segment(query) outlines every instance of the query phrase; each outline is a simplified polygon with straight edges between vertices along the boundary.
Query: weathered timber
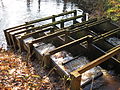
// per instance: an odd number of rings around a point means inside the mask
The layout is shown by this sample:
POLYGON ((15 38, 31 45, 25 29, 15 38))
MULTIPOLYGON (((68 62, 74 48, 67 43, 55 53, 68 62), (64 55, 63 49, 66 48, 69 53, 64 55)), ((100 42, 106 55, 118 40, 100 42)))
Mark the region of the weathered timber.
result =
POLYGON ((10 28, 4 30, 6 31, 12 29, 18 28, 24 26, 28 25, 29 24, 37 23, 38 22, 43 21, 54 18, 55 17, 63 16, 69 14, 76 13, 76 10, 71 11, 62 13, 61 13, 57 15, 50 16, 43 18, 35 20, 30 21, 25 23, 25 24, 20 25, 10 28))
MULTIPOLYGON (((11 31, 12 32, 17 30, 21 30, 18 28, 27 27, 28 25, 36 23, 47 20, 52 19, 52 22, 55 22, 55 18, 58 17, 66 15, 71 14, 73 13, 75 17, 77 14, 77 10, 72 10, 74 11, 65 12, 60 14, 47 17, 35 20, 27 22, 25 22, 25 24, 20 25, 10 28, 4 30, 5 36, 6 36, 6 40, 9 46, 10 45, 13 43, 8 41, 11 41, 7 39, 9 39, 9 35, 6 35, 11 33, 9 33, 6 34, 6 32, 11 31)), ((53 28, 54 26, 56 28, 55 24, 53 24, 53 28)), ((26 28, 26 29, 27 29, 28 28, 26 28)))
POLYGON ((40 26, 32 28, 33 29, 27 29, 27 30, 16 33, 14 34, 18 34, 31 31, 33 30, 37 30, 51 26, 58 24, 62 23, 60 22, 65 22, 70 21, 76 18, 76 19, 79 18, 80 18, 84 15, 79 15, 75 17, 66 18, 68 19, 63 19, 60 21, 58 21, 51 23, 40 26))
POLYGON ((93 36, 90 35, 86 36, 71 42, 61 46, 52 51, 48 52, 51 54, 49 55, 52 55, 58 52, 66 49, 66 48, 70 48, 71 47, 84 41, 88 40, 88 38, 93 38, 91 37, 93 36))
POLYGON ((72 75, 71 76, 72 81, 71 79, 71 81, 70 90, 82 90, 81 85, 81 76, 80 74, 78 78, 77 76, 77 78, 72 75))
POLYGON ((74 75, 76 78, 80 76, 78 75, 80 75, 90 69, 98 65, 112 57, 118 53, 120 53, 120 45, 118 46, 117 47, 117 48, 109 52, 104 55, 89 63, 84 66, 83 67, 76 70, 72 72, 71 71, 71 75, 74 75))
POLYGON ((103 23, 107 21, 111 21, 110 20, 109 18, 103 18, 105 19, 101 19, 96 21, 92 23, 86 24, 80 27, 74 28, 75 29, 71 30, 71 33, 76 33, 80 31, 81 30, 89 29, 90 27, 103 23))
POLYGON ((107 37, 119 32, 120 32, 120 27, 117 28, 103 34, 99 35, 98 36, 93 38, 94 41, 92 42, 95 42, 107 37))
MULTIPOLYGON (((14 38, 14 42, 13 40, 14 44, 14 46, 15 48, 18 44, 19 47, 18 48, 22 47, 23 46, 20 46, 24 44, 22 40, 23 40, 30 37, 36 36, 36 34, 44 33, 44 32, 54 29, 52 28, 47 28, 37 31, 26 34, 23 36, 19 36, 19 37, 14 35, 10 35, 13 36, 10 38, 14 38), (23 44, 20 44, 21 43, 23 44)), ((38 34, 37 36, 39 36, 38 34)), ((17 49, 16 47, 15 49, 17 49)))
POLYGON ((52 34, 50 34, 46 36, 41 37, 36 39, 31 42, 28 43, 29 47, 29 51, 27 52, 31 52, 28 54, 31 54, 33 50, 34 47, 33 46, 34 43, 43 42, 44 40, 48 40, 59 35, 65 34, 66 31, 64 30, 60 31, 59 31, 52 34))
MULTIPOLYGON (((71 29, 82 26, 83 25, 91 23, 97 20, 95 17, 94 19, 92 19, 87 21, 81 22, 83 23, 79 23, 73 24, 72 26, 64 27, 66 28, 57 29, 54 31, 58 31, 66 29, 71 29)), ((35 34, 44 32, 50 30, 48 29, 43 29, 45 30, 40 30, 26 34, 23 36, 21 36, 21 39, 24 39, 29 37, 30 36, 35 35, 35 34)), ((51 30, 50 31, 54 29, 55 28, 51 28, 51 30)))
MULTIPOLYGON (((17 32, 16 31, 13 35, 21 34, 22 33, 29 32, 34 30, 38 30, 44 28, 58 24, 60 24, 62 22, 66 22, 72 20, 76 18, 79 18, 83 16, 84 15, 80 15, 78 16, 69 18, 61 20, 62 21, 58 21, 51 23, 40 26, 31 28, 32 29, 28 29, 17 32)), ((9 36, 9 38, 10 38, 10 37, 9 36)))
POLYGON ((22 27, 21 27, 11 30, 4 30, 5 37, 8 45, 12 45, 12 42, 10 37, 10 33, 16 31, 29 28, 30 27, 34 27, 34 25, 27 25, 22 27))

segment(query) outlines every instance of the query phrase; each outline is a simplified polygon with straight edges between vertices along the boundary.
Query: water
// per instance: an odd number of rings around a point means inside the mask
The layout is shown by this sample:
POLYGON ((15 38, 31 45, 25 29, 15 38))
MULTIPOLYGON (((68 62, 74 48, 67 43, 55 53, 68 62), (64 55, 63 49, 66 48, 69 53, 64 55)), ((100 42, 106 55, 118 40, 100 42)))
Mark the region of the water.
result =
POLYGON ((115 37, 111 37, 107 39, 108 42, 115 46, 120 45, 120 39, 115 37))
MULTIPOLYGON (((0 45, 4 43, 6 43, 5 40, 4 34, 3 31, 4 29, 18 25, 23 23, 27 21, 35 20, 36 19, 41 18, 52 15, 60 13, 67 11, 69 11, 74 10, 79 8, 76 5, 76 4, 69 2, 71 1, 63 0, 0 0, 0 31, 1 29, 0 38, 0 45)), ((41 22, 44 23, 46 22, 41 22)))
MULTIPOLYGON (((42 42, 38 44, 40 45, 34 48, 42 55, 46 54, 51 51, 55 49, 55 46, 54 45, 50 43, 46 44, 42 42)), ((36 46, 35 43, 34 46, 36 46)))
MULTIPOLYGON (((54 60, 54 62, 56 62, 59 66, 60 67, 67 73, 69 73, 73 71, 78 69, 78 68, 82 67, 88 63, 89 63, 89 61, 86 57, 82 56, 76 59, 71 61, 69 60, 73 59, 74 58, 71 54, 65 51, 60 51, 62 52, 59 52, 51 56, 52 60, 54 60), (68 64, 62 65, 63 62, 66 62, 66 61, 70 61, 71 62, 66 63, 68 64)), ((85 82, 94 77, 97 76, 98 73, 101 72, 99 67, 95 67, 91 69, 82 74, 81 84, 85 83, 85 82)))

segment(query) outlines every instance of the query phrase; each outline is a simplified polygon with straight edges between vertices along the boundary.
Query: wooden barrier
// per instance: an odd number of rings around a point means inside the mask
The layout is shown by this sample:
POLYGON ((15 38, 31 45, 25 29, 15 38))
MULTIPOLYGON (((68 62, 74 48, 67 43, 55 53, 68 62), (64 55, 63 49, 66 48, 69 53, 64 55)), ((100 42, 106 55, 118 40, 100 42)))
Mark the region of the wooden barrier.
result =
POLYGON ((71 74, 73 79, 72 80, 72 84, 71 82, 72 86, 71 84, 71 90, 79 90, 81 88, 80 83, 81 78, 81 74, 87 71, 88 70, 89 70, 94 67, 98 66, 98 65, 112 57, 118 53, 120 53, 120 45, 118 46, 117 47, 117 48, 111 51, 100 57, 95 60, 94 60, 91 62, 87 64, 82 67, 81 67, 78 69, 70 73, 71 74))
MULTIPOLYGON (((10 32, 15 31, 19 29, 20 31, 20 28, 27 27, 27 25, 33 24, 36 23, 47 20, 52 19, 52 22, 55 22, 55 18, 58 17, 70 14, 74 13, 74 16, 77 16, 77 11, 75 10, 67 12, 65 12, 60 14, 47 17, 35 20, 27 22, 24 24, 19 25, 11 28, 5 29, 4 31, 6 38, 6 42, 7 40, 8 45, 10 45, 10 43, 8 39, 10 38, 6 35, 6 32, 10 31, 12 31, 10 32)), ((53 24, 53 26, 54 26, 54 25, 53 24)))
MULTIPOLYGON (((61 24, 61 23, 73 20, 79 18, 80 18, 84 15, 80 15, 78 16, 69 18, 61 20, 62 21, 58 21, 51 23, 40 26, 31 28, 31 29, 22 30, 18 32, 15 32, 15 33, 11 35, 12 34, 8 33, 10 35, 8 35, 11 40, 12 35, 14 37, 16 35, 21 34, 26 32, 30 32, 33 31, 33 33, 35 29, 35 31, 38 30, 52 26, 57 24, 61 24)), ((60 28, 63 28, 64 24, 63 26, 60 28)), ((53 30, 53 32, 54 32, 54 31, 53 30)), ((15 43, 15 42, 14 41, 14 43, 15 43)))

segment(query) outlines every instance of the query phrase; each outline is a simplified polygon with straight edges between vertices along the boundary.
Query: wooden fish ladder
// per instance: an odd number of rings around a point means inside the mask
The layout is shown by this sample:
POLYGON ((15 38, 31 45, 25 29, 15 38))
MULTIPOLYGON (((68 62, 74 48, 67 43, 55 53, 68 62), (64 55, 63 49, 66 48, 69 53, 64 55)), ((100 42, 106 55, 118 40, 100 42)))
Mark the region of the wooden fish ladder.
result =
MULTIPOLYGON (((116 62, 115 64, 119 62, 120 60, 120 45, 113 45, 106 40, 108 38, 113 36, 120 39, 120 27, 112 23, 110 19, 109 18, 105 18, 97 19, 97 18, 86 21, 86 14, 81 15, 77 15, 77 9, 73 11, 65 12, 60 14, 47 17, 27 22, 21 25, 4 30, 5 35, 7 43, 9 46, 13 47, 14 50, 20 50, 20 52, 24 52, 23 51, 27 52, 27 58, 33 59, 31 58, 35 57, 44 64, 43 65, 43 66, 47 66, 47 68, 56 67, 57 71, 61 76, 65 76, 70 79, 70 90, 79 90, 83 88, 93 80, 91 79, 89 80, 83 84, 81 84, 81 82, 82 74, 87 71, 97 66, 106 61, 109 61, 109 59, 116 62), (90 59, 90 62, 85 65, 82 67, 80 67, 75 70, 68 72, 63 67, 69 63, 76 60, 77 59, 83 55, 90 59), (74 54, 73 59, 61 63, 60 65, 51 58, 51 56, 52 56, 59 52, 64 51, 64 50, 71 53, 72 54, 74 54), (51 43, 52 47, 54 47, 53 49, 47 52, 42 54, 39 50, 40 45, 45 44, 49 44, 47 43, 51 43), (35 23, 38 23, 47 20, 53 20, 51 21, 53 22, 42 25, 36 26, 35 23), (68 15, 70 14, 74 14, 73 16, 63 19, 57 21, 56 18, 61 16, 68 15), (65 26, 65 22, 69 22, 67 21, 73 21, 73 24, 69 26, 65 26), (81 18, 82 19, 82 23, 79 22, 76 20, 81 18), (60 24, 60 28, 56 26, 60 24), (94 52, 98 53, 97 54, 96 56, 94 52), (77 52, 74 51, 78 50, 77 51, 77 52)), ((95 76, 95 79, 100 78, 98 77, 102 76, 102 71, 95 76)))

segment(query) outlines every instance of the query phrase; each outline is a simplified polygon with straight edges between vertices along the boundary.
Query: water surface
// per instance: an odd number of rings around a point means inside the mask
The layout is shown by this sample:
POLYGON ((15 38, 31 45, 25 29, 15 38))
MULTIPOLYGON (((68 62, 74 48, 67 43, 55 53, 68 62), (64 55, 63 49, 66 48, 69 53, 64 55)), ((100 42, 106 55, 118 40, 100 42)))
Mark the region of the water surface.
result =
POLYGON ((74 10, 79 8, 74 3, 70 2, 68 1, 70 0, 0 0, 0 31, 1 29, 0 38, 0 47, 1 45, 1 44, 5 43, 5 39, 4 35, 3 30, 7 28, 21 24, 27 21, 34 20, 40 18, 41 18, 52 15, 60 13, 67 11, 69 11, 74 10))

